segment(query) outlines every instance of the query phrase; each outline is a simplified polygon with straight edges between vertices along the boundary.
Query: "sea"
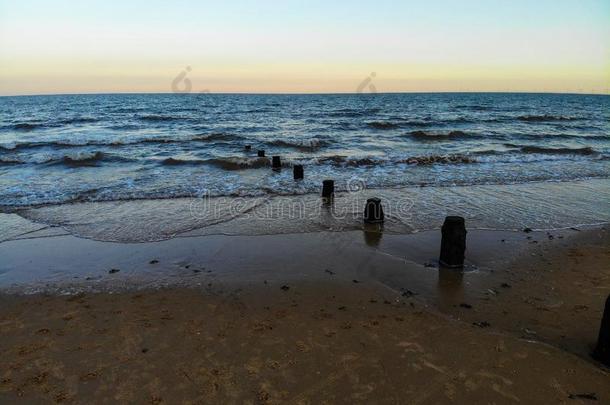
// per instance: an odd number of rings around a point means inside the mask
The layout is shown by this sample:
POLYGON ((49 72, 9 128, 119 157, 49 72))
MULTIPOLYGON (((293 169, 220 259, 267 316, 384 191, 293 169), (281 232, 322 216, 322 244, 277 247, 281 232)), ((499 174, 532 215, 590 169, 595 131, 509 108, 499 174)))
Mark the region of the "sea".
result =
POLYGON ((549 229, 610 222, 610 95, 484 93, 275 95, 201 93, 197 94, 110 94, 0 97, 0 241, 45 234, 59 229, 78 236, 111 241, 136 242, 169 239, 180 235, 285 233, 356 229, 362 225, 363 203, 372 196, 381 198, 387 212, 386 231, 400 233, 439 228, 445 214, 465 215, 468 226, 490 229, 549 229), (336 198, 330 208, 320 201, 321 183, 327 178, 335 181, 336 198), (303 164, 305 179, 294 181, 292 167, 303 164), (281 169, 273 170, 270 163, 273 155, 281 158, 281 169))

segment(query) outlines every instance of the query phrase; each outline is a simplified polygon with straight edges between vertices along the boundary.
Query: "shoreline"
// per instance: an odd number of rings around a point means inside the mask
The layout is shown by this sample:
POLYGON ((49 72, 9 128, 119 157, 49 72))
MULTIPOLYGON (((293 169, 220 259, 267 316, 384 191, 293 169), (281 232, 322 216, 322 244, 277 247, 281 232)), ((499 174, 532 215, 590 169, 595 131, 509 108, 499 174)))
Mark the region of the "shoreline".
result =
POLYGON ((459 215, 465 217, 468 229, 519 230, 526 228, 551 231, 578 226, 610 223, 610 205, 603 201, 610 201, 610 184, 606 178, 582 181, 555 183, 549 182, 494 186, 419 187, 368 189, 361 180, 348 183, 353 192, 337 192, 332 205, 323 205, 318 194, 234 198, 228 197, 214 197, 136 200, 101 202, 84 202, 25 208, 9 213, 0 213, 0 241, 12 240, 26 234, 30 237, 64 234, 71 234, 78 237, 111 242, 148 242, 168 240, 176 237, 222 235, 266 235, 363 230, 363 209, 368 198, 381 197, 386 217, 383 232, 387 234, 405 234, 438 229, 447 215, 459 215))

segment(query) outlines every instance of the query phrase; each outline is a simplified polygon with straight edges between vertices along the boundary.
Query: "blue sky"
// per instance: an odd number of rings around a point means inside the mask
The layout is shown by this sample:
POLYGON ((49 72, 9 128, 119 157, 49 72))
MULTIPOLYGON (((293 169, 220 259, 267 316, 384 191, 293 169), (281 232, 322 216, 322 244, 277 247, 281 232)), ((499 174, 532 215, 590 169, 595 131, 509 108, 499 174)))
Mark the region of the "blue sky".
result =
POLYGON ((222 2, 200 1, 80 1, 0 0, 0 94, 91 92, 170 91, 170 82, 187 66, 191 67, 190 78, 196 88, 219 92, 349 92, 372 72, 376 72, 376 87, 381 91, 562 91, 606 92, 610 85, 610 0, 554 1, 455 1, 445 0, 413 1, 240 1, 222 2))

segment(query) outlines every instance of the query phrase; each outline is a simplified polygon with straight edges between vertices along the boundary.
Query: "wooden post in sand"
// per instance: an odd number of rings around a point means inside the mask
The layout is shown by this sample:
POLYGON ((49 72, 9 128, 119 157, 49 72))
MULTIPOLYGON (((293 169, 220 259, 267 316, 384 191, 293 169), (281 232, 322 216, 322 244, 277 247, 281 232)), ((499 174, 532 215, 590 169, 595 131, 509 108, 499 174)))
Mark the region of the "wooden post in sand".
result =
POLYGON ((265 151, 263 150, 258 150, 257 154, 259 158, 260 157, 265 157, 265 151))
POLYGON ((379 223, 384 221, 384 214, 380 198, 371 198, 366 201, 364 216, 364 221, 368 223, 379 223))
POLYGON ((294 180, 302 180, 304 177, 304 170, 302 165, 294 165, 293 170, 294 180))
POLYGON ((323 183, 322 193, 322 197, 328 202, 333 198, 334 194, 334 180, 324 180, 323 183))
POLYGON ((603 315, 598 339, 597 346, 593 354, 594 358, 607 366, 610 366, 610 297, 609 295, 606 301, 603 315))
POLYGON ((273 170, 280 170, 281 168, 281 157, 279 156, 273 156, 272 159, 272 166, 273 170))
POLYGON ((455 216, 447 216, 442 227, 442 236, 440 258, 440 263, 446 267, 463 268, 466 245, 466 236, 467 232, 465 226, 465 221, 463 217, 455 216))

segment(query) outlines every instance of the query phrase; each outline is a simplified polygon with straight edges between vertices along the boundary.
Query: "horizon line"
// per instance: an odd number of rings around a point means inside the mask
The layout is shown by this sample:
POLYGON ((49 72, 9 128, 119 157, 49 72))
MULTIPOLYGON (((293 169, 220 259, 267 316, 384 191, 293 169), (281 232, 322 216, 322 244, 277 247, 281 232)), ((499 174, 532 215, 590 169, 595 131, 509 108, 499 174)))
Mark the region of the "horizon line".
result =
POLYGON ((309 95, 313 96, 320 95, 376 95, 399 94, 543 94, 566 95, 610 96, 610 91, 597 93, 570 91, 512 91, 508 90, 490 91, 452 91, 390 91, 368 92, 209 92, 191 92, 187 93, 169 92, 102 92, 66 93, 43 93, 21 94, 1 94, 0 98, 9 97, 42 97, 47 96, 51 97, 56 96, 113 95, 175 95, 179 96, 224 95, 274 95, 278 96, 305 95, 309 95))

